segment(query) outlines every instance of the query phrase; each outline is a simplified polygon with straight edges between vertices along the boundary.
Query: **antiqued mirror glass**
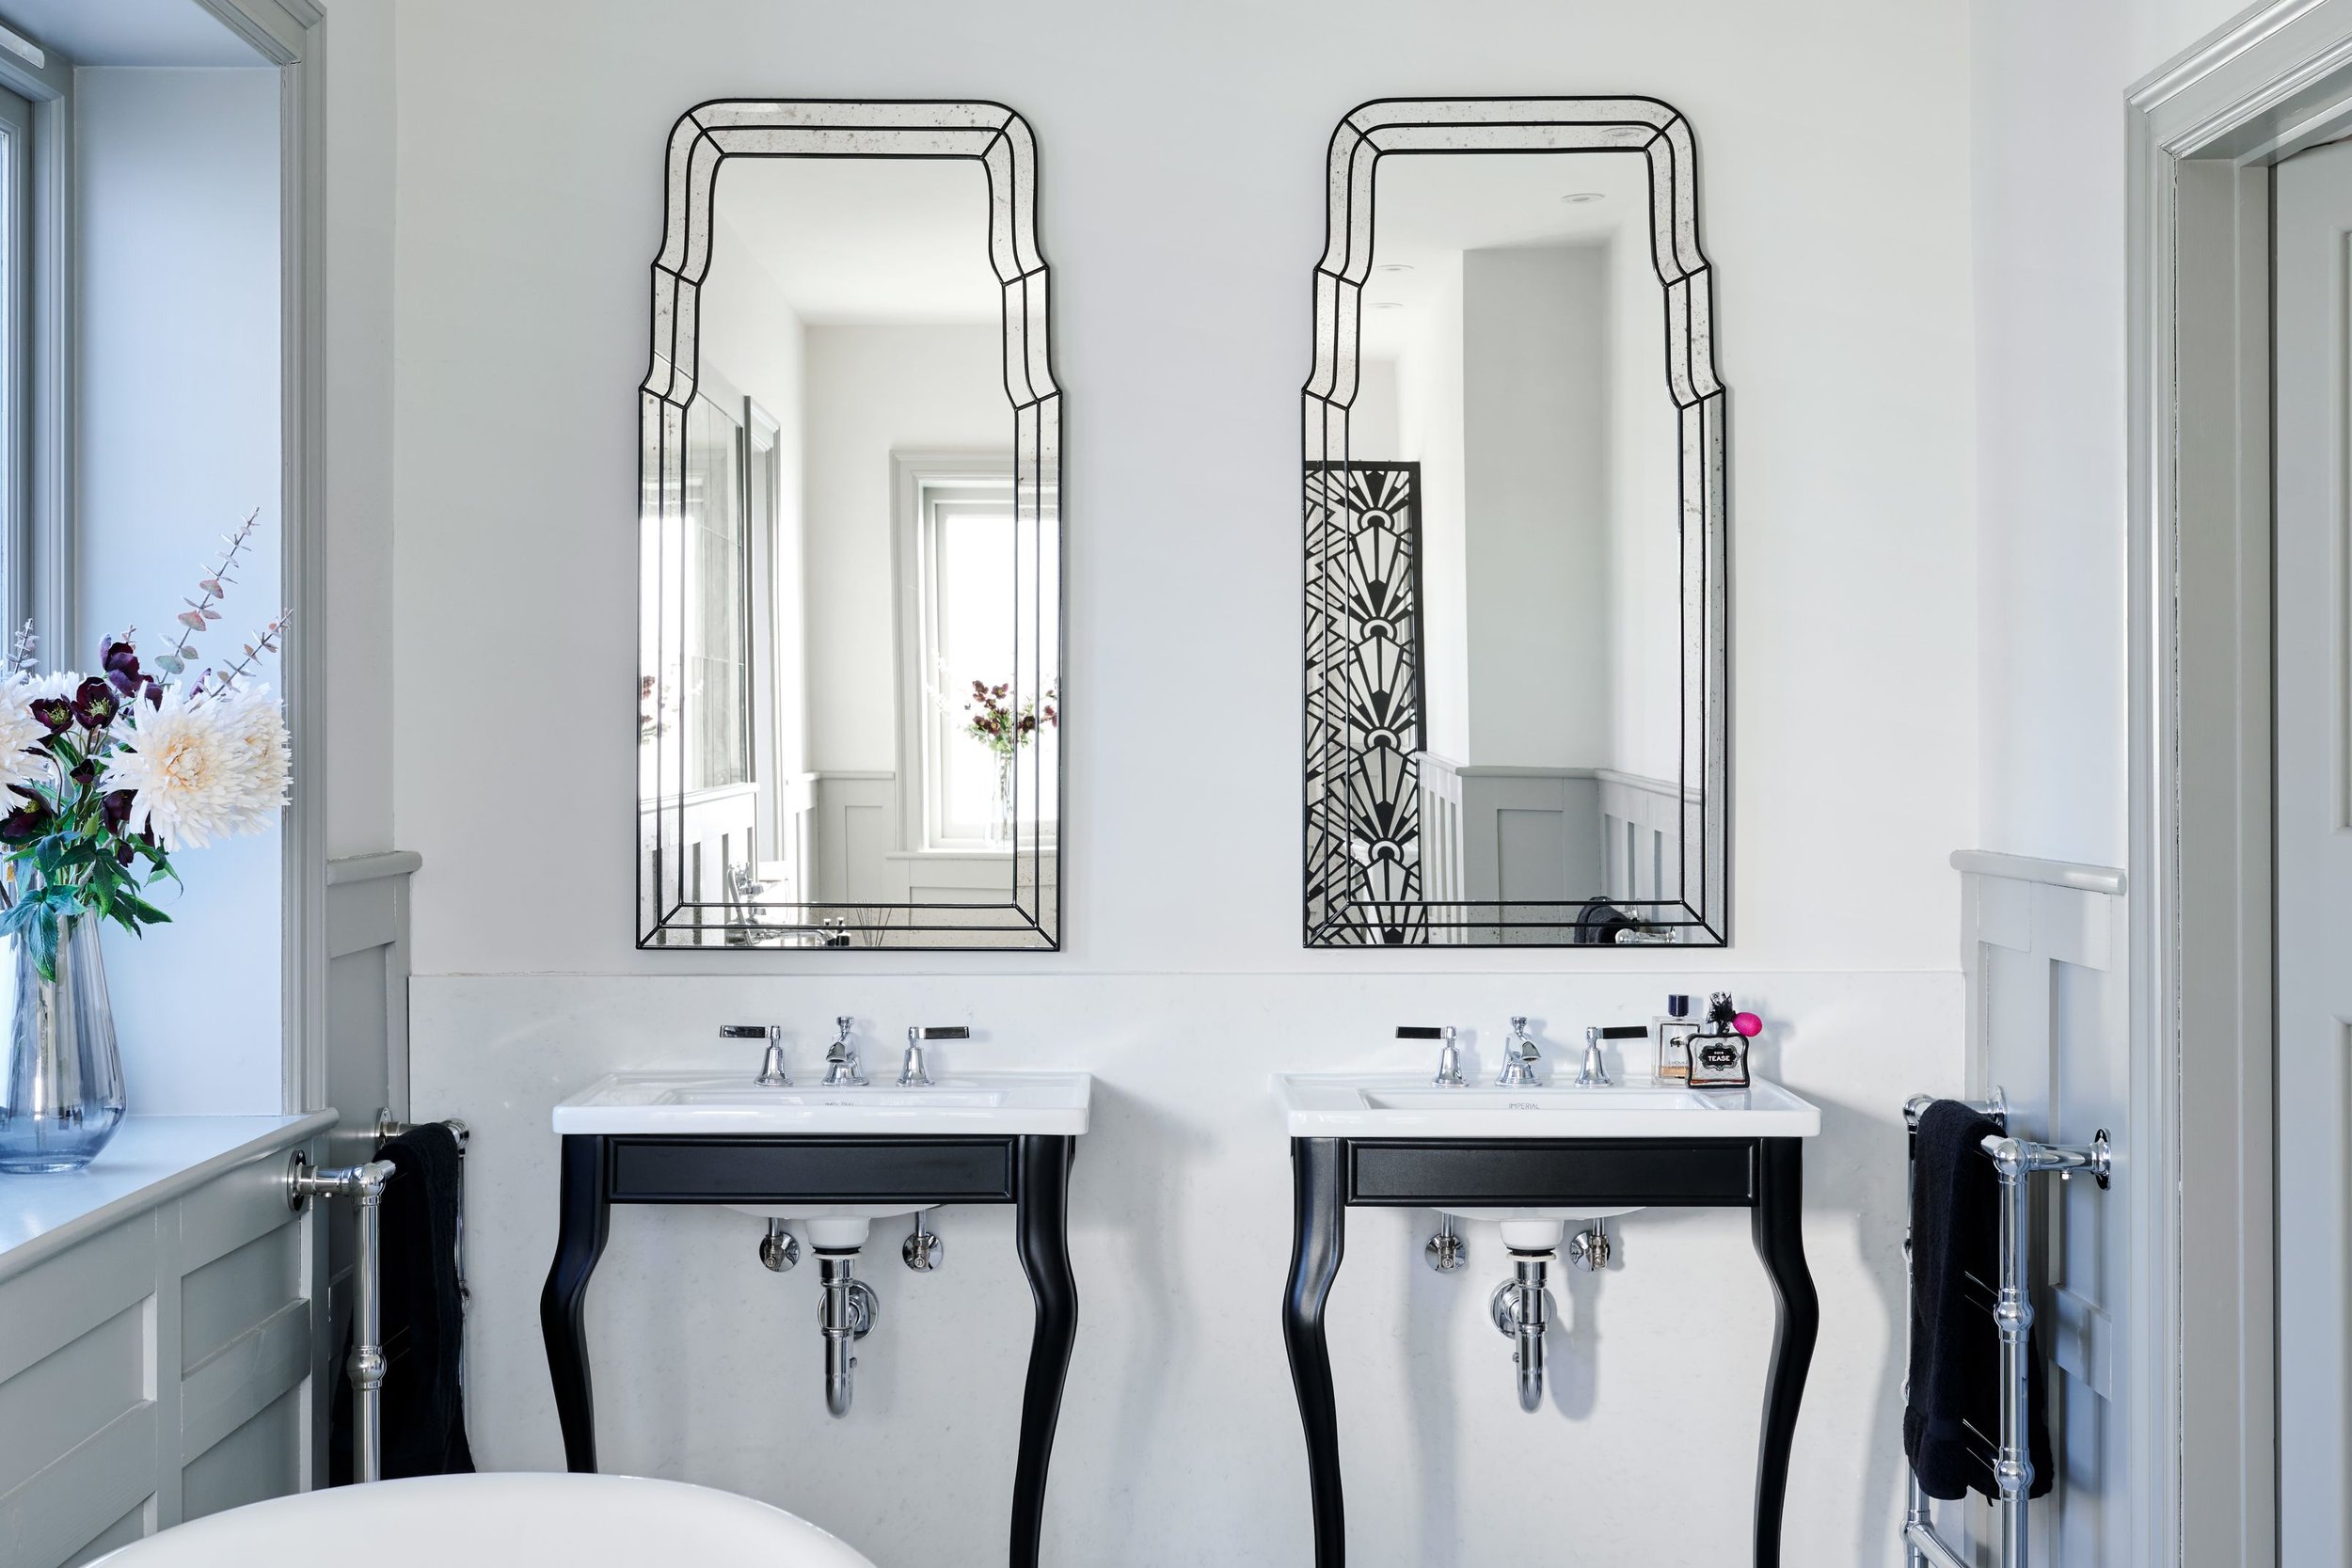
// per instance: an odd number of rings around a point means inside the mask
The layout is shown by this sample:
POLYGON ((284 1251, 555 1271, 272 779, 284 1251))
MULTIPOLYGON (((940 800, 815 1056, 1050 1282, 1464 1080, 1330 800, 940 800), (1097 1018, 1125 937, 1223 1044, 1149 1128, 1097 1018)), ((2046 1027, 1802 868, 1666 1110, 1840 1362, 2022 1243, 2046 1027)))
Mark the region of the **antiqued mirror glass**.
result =
POLYGON ((639 945, 651 947, 1051 948, 1058 945, 1060 765, 1059 398, 1050 374, 1045 268, 1035 243, 1035 148, 1017 115, 989 103, 730 102, 701 105, 681 119, 670 143, 667 224, 654 276, 652 370, 643 388, 639 736, 639 945))
POLYGON ((1727 929, 1724 391, 1713 370, 1709 270, 1698 248, 1694 150, 1688 124, 1654 100, 1382 101, 1351 113, 1332 141, 1328 248, 1316 275, 1316 361, 1305 402, 1309 744, 1306 814, 1307 945, 1723 944, 1727 929))

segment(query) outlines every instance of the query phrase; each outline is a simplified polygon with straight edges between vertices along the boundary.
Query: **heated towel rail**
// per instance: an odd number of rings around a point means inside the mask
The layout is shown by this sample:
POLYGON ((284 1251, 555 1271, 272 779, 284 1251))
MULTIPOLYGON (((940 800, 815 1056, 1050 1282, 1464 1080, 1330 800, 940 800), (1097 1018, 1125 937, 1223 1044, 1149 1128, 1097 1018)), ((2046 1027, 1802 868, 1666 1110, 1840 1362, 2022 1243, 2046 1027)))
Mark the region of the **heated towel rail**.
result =
MULTIPOLYGON (((2028 1436, 2029 1331, 2033 1321, 2027 1247, 2031 1227, 2031 1176, 2044 1172, 2087 1171, 2105 1191, 2113 1171, 2107 1132, 2101 1129, 2088 1147, 2050 1145, 2009 1136, 2009 1105, 1997 1086, 1990 1103, 1971 1103, 2003 1129, 1980 1141, 1983 1153, 1994 1162, 2004 1192, 1999 1220, 1997 1292, 1992 1314, 2000 1337, 2000 1432, 1996 1449, 1988 1457, 2000 1496, 1996 1508, 2003 1523, 1999 1568, 2028 1568, 2027 1504, 2034 1479, 2028 1436)), ((1936 1535, 1931 1516, 1931 1500, 1915 1474, 1909 1478, 1908 1507, 1902 1536, 1908 1568, 1974 1568, 1974 1564, 1936 1535)), ((1915 1162, 1917 1121, 1935 1098, 1921 1094, 1903 1106, 1911 1155, 1915 1162)), ((1911 1264, 1911 1237, 1905 1229, 1906 1344, 1912 1319, 1909 1297, 1915 1289, 1911 1264)))
MULTIPOLYGON (((356 1227, 352 1344, 344 1370, 354 1395, 354 1480, 363 1483, 382 1479, 381 1386, 386 1368, 381 1311, 379 1212, 382 1195, 397 1167, 381 1158, 348 1167, 313 1169, 303 1151, 293 1153, 286 1180, 289 1206, 298 1210, 313 1197, 348 1197, 354 1201, 356 1227)), ((374 1129, 377 1148, 415 1125, 395 1120, 388 1110, 378 1110, 374 1129)), ((463 1267, 463 1205, 461 1185, 454 1267, 461 1301, 466 1293, 463 1267)), ((443 1122, 456 1139, 461 1167, 469 1134, 466 1124, 453 1118, 443 1122)))

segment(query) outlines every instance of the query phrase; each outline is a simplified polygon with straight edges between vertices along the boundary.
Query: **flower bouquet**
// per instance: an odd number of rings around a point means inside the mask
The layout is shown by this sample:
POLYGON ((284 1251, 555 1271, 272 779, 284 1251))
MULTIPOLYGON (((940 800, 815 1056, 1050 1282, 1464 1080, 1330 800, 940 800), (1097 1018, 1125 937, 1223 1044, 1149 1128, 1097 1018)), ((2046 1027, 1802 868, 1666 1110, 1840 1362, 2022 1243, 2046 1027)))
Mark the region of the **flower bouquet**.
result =
POLYGON ((255 524, 248 516, 177 618, 177 639, 146 668, 128 631, 102 641, 99 672, 38 674, 31 626, 18 636, 0 681, 0 782, 8 808, 0 820, 0 936, 13 951, 0 958, 10 1034, 0 1055, 0 1171, 78 1169, 99 1151, 121 1117, 124 1099, 97 931, 108 920, 135 935, 170 919, 148 895, 158 880, 179 881, 174 854, 271 825, 285 802, 291 770, 282 705, 252 677, 263 658, 278 650, 287 620, 281 613, 222 666, 200 668, 196 640, 212 626, 255 524))
POLYGON ((1049 686, 1041 700, 1012 704, 1009 684, 991 685, 975 678, 965 705, 965 732, 991 749, 997 761, 994 808, 989 837, 991 845, 1010 842, 1013 803, 1013 766, 1019 750, 1036 738, 1041 727, 1058 727, 1058 686, 1049 686))

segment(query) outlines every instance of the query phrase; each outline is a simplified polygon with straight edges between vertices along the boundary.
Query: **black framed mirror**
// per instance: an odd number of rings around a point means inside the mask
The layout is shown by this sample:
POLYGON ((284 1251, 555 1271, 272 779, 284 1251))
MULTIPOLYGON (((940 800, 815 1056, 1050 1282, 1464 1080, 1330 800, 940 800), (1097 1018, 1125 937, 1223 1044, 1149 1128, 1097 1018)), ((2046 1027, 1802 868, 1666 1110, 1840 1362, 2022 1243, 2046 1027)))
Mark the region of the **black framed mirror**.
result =
POLYGON ((1062 683, 1060 395, 1050 362, 1048 272, 1036 240, 1037 150, 1022 118, 994 103, 725 100, 682 116, 669 141, 664 236, 652 274, 652 365, 641 391, 638 945, 650 948, 1052 949, 1059 945, 1062 683))
POLYGON ((1329 144, 1327 249, 1314 274, 1314 365, 1305 390, 1306 660, 1305 942, 1308 946, 1724 944, 1728 941, 1728 585, 1725 391, 1714 367, 1711 272, 1699 245, 1695 140, 1679 113, 1650 98, 1378 100, 1345 116, 1329 144))

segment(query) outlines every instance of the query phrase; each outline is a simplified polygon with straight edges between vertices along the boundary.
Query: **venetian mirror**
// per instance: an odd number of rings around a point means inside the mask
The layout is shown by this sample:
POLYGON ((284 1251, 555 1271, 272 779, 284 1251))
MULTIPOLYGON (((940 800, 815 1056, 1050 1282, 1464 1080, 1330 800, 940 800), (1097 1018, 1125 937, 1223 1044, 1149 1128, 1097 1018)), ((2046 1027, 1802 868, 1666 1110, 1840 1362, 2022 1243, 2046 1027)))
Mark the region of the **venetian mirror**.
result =
POLYGON ((1047 271, 1036 243, 1036 148, 1022 119, 992 103, 728 102, 701 104, 678 120, 668 148, 666 223, 653 275, 651 368, 641 391, 638 944, 648 947, 1052 949, 1058 945, 1061 687, 1059 405, 1048 341, 1047 271))
POLYGON ((1724 944, 1727 937, 1727 584, 1724 389, 1714 370, 1711 275, 1699 245, 1694 141, 1687 121, 1662 103, 1636 98, 1375 101, 1346 116, 1329 147, 1327 248, 1315 273, 1315 360, 1303 404, 1307 592, 1306 944, 1311 945, 1724 944))

